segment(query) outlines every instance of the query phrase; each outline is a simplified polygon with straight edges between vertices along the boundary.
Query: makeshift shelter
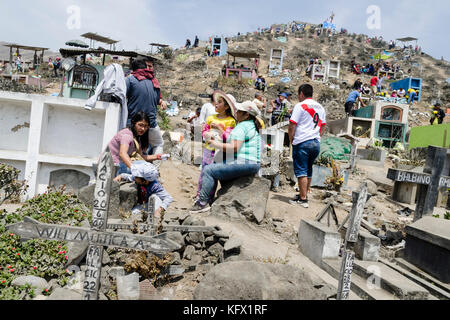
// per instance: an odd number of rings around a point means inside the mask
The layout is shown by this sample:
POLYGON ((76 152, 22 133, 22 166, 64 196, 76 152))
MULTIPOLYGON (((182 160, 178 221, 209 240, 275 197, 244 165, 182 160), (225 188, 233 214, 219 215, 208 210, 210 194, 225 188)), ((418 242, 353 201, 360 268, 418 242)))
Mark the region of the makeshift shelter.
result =
POLYGON ((32 51, 34 51, 33 64, 33 68, 36 68, 43 62, 44 58, 44 54, 45 50, 49 50, 49 48, 37 47, 32 46, 27 46, 13 43, 3 45, 10 48, 10 52, 9 63, 13 63, 13 48, 17 50, 16 51, 17 57, 20 53, 20 49, 32 51), (38 51, 41 51, 41 55, 39 57, 37 54, 38 51))
POLYGON ((259 59, 259 54, 254 51, 232 51, 228 50, 227 55, 227 62, 225 70, 225 77, 234 76, 240 79, 249 79, 256 75, 255 71, 257 63, 257 59, 259 59), (251 68, 247 66, 240 67, 236 66, 236 58, 243 58, 247 59, 251 62, 251 59, 255 59, 254 61, 255 67, 251 68), (230 56, 233 57, 233 66, 229 64, 230 56), (255 72, 255 75, 252 73, 255 72))
POLYGON ((110 46, 110 50, 115 50, 115 44, 119 42, 118 40, 114 40, 107 37, 102 36, 95 33, 90 32, 80 35, 85 38, 90 39, 90 43, 89 48, 94 48, 95 41, 97 41, 111 45, 110 46))

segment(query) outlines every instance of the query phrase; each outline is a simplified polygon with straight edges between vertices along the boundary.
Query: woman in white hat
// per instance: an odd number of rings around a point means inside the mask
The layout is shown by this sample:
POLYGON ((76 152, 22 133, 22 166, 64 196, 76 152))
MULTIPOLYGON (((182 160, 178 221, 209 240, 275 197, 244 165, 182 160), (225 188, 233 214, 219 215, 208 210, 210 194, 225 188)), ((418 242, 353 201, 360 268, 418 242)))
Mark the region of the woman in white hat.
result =
POLYGON ((202 179, 202 185, 199 198, 190 210, 190 213, 198 213, 210 210, 211 197, 212 191, 214 191, 218 180, 223 181, 232 180, 242 176, 253 175, 259 171, 260 167, 260 153, 261 139, 259 133, 261 127, 261 123, 259 118, 260 112, 256 104, 250 101, 246 101, 235 105, 237 110, 236 117, 238 123, 229 136, 226 143, 216 139, 213 139, 208 143, 217 150, 222 150, 226 155, 226 161, 222 163, 214 163, 207 166, 203 172, 202 179))
MULTIPOLYGON (((215 106, 216 114, 207 117, 206 122, 202 131, 202 135, 206 141, 203 147, 202 168, 198 183, 198 189, 196 197, 198 200, 202 186, 202 175, 206 167, 214 162, 214 158, 216 151, 214 147, 210 145, 209 141, 213 139, 224 142, 226 142, 229 135, 236 125, 235 114, 236 114, 235 105, 236 101, 233 96, 217 89, 212 94, 215 106)), ((215 186, 212 190, 210 196, 211 200, 214 196, 217 185, 217 182, 215 186)))

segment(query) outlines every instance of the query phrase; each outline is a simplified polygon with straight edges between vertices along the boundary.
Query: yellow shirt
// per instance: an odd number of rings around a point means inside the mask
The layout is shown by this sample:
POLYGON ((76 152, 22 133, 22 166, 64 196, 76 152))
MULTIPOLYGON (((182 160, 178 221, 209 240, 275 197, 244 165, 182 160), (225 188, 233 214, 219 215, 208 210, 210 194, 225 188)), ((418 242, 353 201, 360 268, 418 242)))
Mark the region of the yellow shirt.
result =
MULTIPOLYGON (((220 125, 222 125, 222 129, 224 130, 224 137, 223 141, 226 141, 226 139, 232 130, 236 125, 236 122, 234 118, 230 116, 227 117, 222 119, 218 118, 217 115, 212 115, 208 117, 207 116, 204 132, 210 131, 215 129, 211 129, 211 124, 214 123, 220 125)), ((214 148, 210 147, 208 143, 208 142, 205 143, 205 147, 209 150, 214 150, 214 148)))

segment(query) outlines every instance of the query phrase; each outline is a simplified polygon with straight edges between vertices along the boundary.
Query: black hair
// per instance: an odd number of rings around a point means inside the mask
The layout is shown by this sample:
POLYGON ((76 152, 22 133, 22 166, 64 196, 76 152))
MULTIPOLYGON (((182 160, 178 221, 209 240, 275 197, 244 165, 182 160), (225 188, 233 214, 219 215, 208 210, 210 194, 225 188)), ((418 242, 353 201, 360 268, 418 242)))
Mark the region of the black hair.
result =
POLYGON ((228 108, 227 110, 226 108, 226 114, 231 117, 234 118, 234 117, 233 113, 232 108, 225 99, 223 99, 226 106, 227 104, 228 108))
POLYGON ((254 121, 253 122, 256 128, 257 132, 259 132, 262 128, 262 126, 259 120, 254 116, 250 114, 249 115, 248 120, 254 121))
POLYGON ((143 69, 147 68, 147 67, 146 63, 147 59, 143 57, 139 57, 135 59, 131 62, 131 67, 132 71, 135 71, 139 69, 143 69))
POLYGON ((196 109, 196 113, 201 113, 201 107, 199 107, 196 109))
POLYGON ((138 136, 137 132, 135 127, 137 122, 142 121, 146 121, 150 125, 150 121, 148 116, 145 112, 141 111, 139 112, 138 112, 132 117, 130 125, 128 127, 132 132, 135 139, 139 142, 142 152, 146 151, 149 145, 148 135, 146 131, 142 136, 138 136))
POLYGON ((300 93, 304 93, 302 94, 307 98, 312 98, 313 94, 313 87, 309 84, 301 84, 303 85, 299 86, 298 93, 300 96, 300 93))

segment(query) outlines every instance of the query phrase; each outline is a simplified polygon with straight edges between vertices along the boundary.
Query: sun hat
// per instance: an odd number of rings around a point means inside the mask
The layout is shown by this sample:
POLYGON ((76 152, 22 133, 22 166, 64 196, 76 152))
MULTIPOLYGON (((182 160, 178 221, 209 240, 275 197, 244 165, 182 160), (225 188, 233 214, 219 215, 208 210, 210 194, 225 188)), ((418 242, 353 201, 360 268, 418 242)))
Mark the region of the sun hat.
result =
POLYGON ((224 92, 220 90, 215 90, 213 93, 213 100, 217 102, 219 97, 222 97, 227 103, 230 107, 232 112, 233 117, 236 118, 236 99, 231 94, 227 94, 224 92))
POLYGON ((157 180, 158 176, 158 171, 155 165, 152 164, 148 162, 141 160, 137 161, 134 161, 131 166, 131 173, 133 177, 137 177, 142 178, 148 181, 153 181, 157 180))
POLYGON ((259 109, 254 102, 250 101, 244 101, 244 102, 236 104, 236 108, 237 110, 246 112, 250 114, 251 115, 256 117, 260 115, 260 111, 259 109))

